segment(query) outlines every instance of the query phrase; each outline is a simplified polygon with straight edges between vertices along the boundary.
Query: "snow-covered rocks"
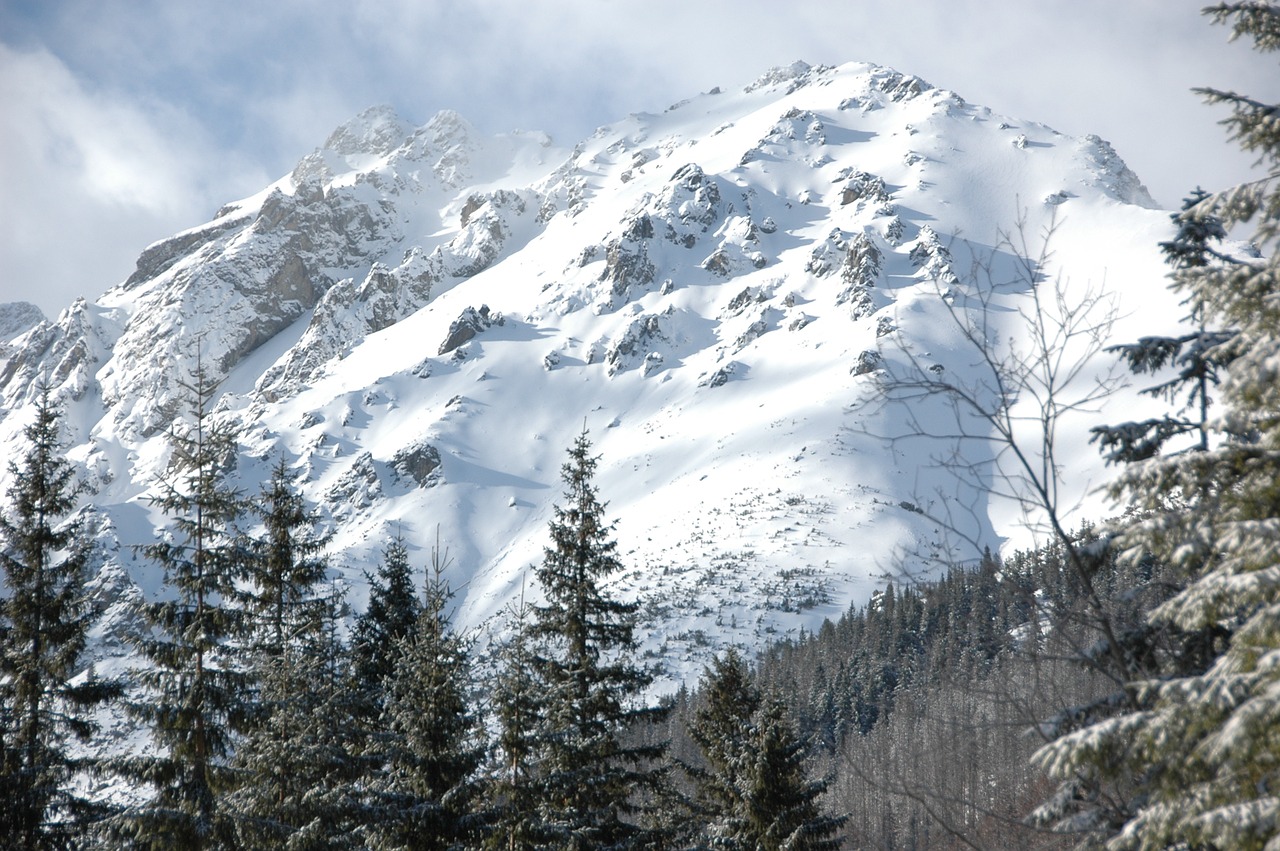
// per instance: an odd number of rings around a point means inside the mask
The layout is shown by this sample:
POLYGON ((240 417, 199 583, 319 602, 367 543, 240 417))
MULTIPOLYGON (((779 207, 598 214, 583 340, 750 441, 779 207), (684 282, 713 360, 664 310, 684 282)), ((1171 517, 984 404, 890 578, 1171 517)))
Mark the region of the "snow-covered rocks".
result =
MULTIPOLYGON (((0 352, 0 439, 13 446, 35 386, 47 379, 68 409, 69 452, 92 490, 84 497, 106 519, 101 561, 111 583, 147 571, 126 555, 162 521, 145 509, 167 462, 165 432, 186 413, 183 387, 198 363, 220 386, 217 413, 241 427, 240 482, 252 493, 276 457, 297 466, 301 491, 333 534, 330 554, 360 607, 360 572, 394 526, 417 555, 429 551, 436 528, 454 552, 459 626, 500 629, 500 613, 541 551, 563 451, 585 424, 601 451, 599 486, 617 519, 624 570, 615 589, 657 617, 646 652, 679 647, 670 675, 693 673, 719 647, 812 626, 865 597, 897 547, 938 536, 926 517, 898 507, 943 483, 869 437, 886 423, 860 401, 910 353, 962 380, 971 366, 947 317, 985 299, 998 309, 996 334, 1017 335, 1021 291, 988 292, 970 273, 1030 199, 1053 199, 1026 210, 1030 235, 1056 216, 1061 241, 1046 277, 1067 268, 1080 283, 1125 280, 1124 298, 1157 303, 1165 272, 1156 244, 1168 225, 1165 213, 1145 209, 1142 187, 1105 142, 1059 137, 1041 125, 1001 118, 907 74, 865 64, 820 69, 798 63, 770 71, 749 86, 695 96, 660 115, 633 114, 565 151, 537 133, 486 138, 455 113, 443 112, 416 128, 386 108, 369 109, 337 129, 289 174, 250 197, 226 205, 213 220, 143 249, 134 275, 101 298, 15 332, 0 352)), ((975 503, 973 536, 1000 546, 993 512, 975 503)))

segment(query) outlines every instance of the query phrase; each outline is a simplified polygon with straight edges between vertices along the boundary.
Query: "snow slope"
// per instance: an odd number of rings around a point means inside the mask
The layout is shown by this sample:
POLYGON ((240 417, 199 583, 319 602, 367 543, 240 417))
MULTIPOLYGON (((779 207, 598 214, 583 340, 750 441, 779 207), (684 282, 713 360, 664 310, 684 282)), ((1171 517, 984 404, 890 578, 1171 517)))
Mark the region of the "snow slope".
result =
MULTIPOLYGON (((333 533, 332 565, 362 606, 366 571, 391 536, 403 533, 420 567, 437 536, 448 547, 461 627, 496 625, 542 553, 566 448, 584 426, 602 457, 597 485, 610 506, 625 567, 616 591, 644 603, 646 652, 676 679, 698 672, 714 648, 789 634, 864 600, 904 553, 930 549, 963 561, 976 553, 954 546, 925 512, 966 515, 965 535, 996 550, 1016 532, 1017 515, 925 463, 934 449, 876 438, 905 428, 907 413, 865 404, 881 369, 907 357, 964 377, 974 364, 950 316, 987 302, 996 339, 1024 337, 1028 285, 1002 235, 1026 236, 1034 253, 1044 229, 1056 226, 1042 279, 1061 280, 1068 304, 1102 291, 1115 305, 1119 340, 1177 320, 1156 243, 1172 233, 1168 218, 1106 142, 998 115, 908 75, 863 63, 815 69, 798 62, 733 91, 712 90, 656 114, 632 114, 566 150, 539 133, 482 139, 458 114, 442 113, 418 129, 381 107, 357 115, 272 187, 221 209, 212 221, 146 248, 133 275, 93 304, 79 302, 10 343, 0 364, 0 439, 15 446, 38 379, 49 381, 66 405, 71 457, 82 467, 100 539, 105 611, 160 592, 158 571, 130 554, 162 523, 147 501, 165 461, 165 429, 184 412, 181 386, 198 358, 222 380, 219 410, 243 429, 239 481, 252 492, 281 457, 333 533)), ((1069 452, 1068 481, 1081 496, 1105 474, 1085 440, 1088 416, 1061 437, 1069 452)), ((1130 417, 1131 393, 1112 406, 1130 417)))

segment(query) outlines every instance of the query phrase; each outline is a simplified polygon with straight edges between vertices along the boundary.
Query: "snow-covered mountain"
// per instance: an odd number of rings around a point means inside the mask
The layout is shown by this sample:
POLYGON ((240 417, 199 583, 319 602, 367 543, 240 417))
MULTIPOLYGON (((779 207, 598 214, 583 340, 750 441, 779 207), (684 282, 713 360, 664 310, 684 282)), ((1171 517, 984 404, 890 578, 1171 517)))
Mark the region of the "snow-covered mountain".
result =
MULTIPOLYGON (((17 447, 37 380, 47 380, 66 407, 71 457, 84 471, 86 508, 101 546, 102 643, 126 620, 130 602, 159 591, 160 571, 133 554, 164 522, 147 501, 166 459, 166 428, 185 411, 182 387, 197 359, 222 382, 219 410, 242 427, 241 484, 254 492, 280 457, 334 533, 330 557, 361 607, 367 570, 391 536, 403 533, 420 568, 437 536, 449 551, 461 626, 491 624, 540 558, 566 448, 585 425, 602 457, 597 485, 610 504, 626 572, 616 579, 619 594, 642 601, 651 629, 644 646, 676 676, 698 671, 710 649, 810 627, 864 599, 899 553, 939 538, 916 501, 951 487, 915 455, 870 436, 899 426, 894 414, 862 405, 881 361, 905 350, 943 370, 971 368, 946 310, 993 283, 974 263, 988 263, 997 277, 1012 259, 998 236, 1020 220, 1031 241, 1053 220, 1058 223, 1044 277, 1069 276, 1066 293, 1112 292, 1122 315, 1176 316, 1156 243, 1171 234, 1168 218, 1106 142, 994 114, 912 76, 861 63, 815 69, 798 62, 731 91, 711 90, 656 114, 632 114, 567 150, 537 132, 486 138, 452 111, 414 128, 384 107, 361 112, 271 187, 220 209, 211 221, 145 248, 132 275, 93 303, 80 301, 0 348, 0 440, 17 447)), ((973 536, 997 549, 1011 530, 997 507, 965 495, 973 536)), ((1024 294, 1015 288, 995 298, 997 333, 1019 335, 1024 294)), ((1102 469, 1077 435, 1072 471, 1081 485, 1102 469)))

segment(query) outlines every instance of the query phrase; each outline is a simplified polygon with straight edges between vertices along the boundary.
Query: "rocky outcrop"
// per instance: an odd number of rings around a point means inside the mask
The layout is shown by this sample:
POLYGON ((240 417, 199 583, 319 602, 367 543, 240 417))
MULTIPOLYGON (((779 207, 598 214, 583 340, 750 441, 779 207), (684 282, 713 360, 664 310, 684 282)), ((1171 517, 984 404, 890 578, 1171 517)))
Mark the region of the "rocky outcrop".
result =
POLYGON ((448 333, 438 349, 437 355, 444 355, 455 351, 484 331, 495 325, 502 326, 506 319, 500 314, 491 314, 488 305, 482 305, 478 308, 468 307, 451 323, 448 333))
POLYGON ((858 376, 867 374, 879 369, 884 357, 878 351, 872 350, 865 350, 858 355, 853 366, 850 371, 852 375, 858 376))
POLYGON ((408 479, 419 487, 427 487, 435 485, 440 481, 441 457, 438 449, 429 443, 419 442, 405 447, 395 454, 390 464, 398 479, 408 479))
POLYGON ((650 314, 636 317, 610 343, 605 351, 604 360, 608 376, 613 376, 641 364, 647 356, 653 351, 653 347, 670 341, 663 327, 663 316, 650 314))
POLYGON ((610 241, 605 247, 605 267, 600 276, 600 282, 607 284, 611 302, 615 304, 629 300, 633 288, 643 287, 652 283, 656 275, 656 268, 649 258, 648 241, 653 232, 648 215, 637 221, 650 227, 638 231, 649 236, 630 237, 626 235, 610 241))
POLYGON ((716 388, 723 386, 733 379, 741 378, 746 369, 743 363, 736 361, 730 361, 716 369, 709 374, 702 377, 699 382, 699 387, 716 388))
POLYGON ((689 163, 677 169, 654 202, 652 209, 653 216, 663 224, 661 230, 664 239, 690 249, 722 215, 722 196, 716 180, 708 176, 697 164, 689 163))
POLYGON ((883 254, 869 235, 865 233, 854 234, 848 242, 844 261, 841 268, 841 279, 845 285, 836 298, 836 304, 849 304, 851 311, 851 317, 856 320, 869 315, 877 308, 872 293, 881 274, 883 265, 883 254))
POLYGON ((952 267, 952 257, 949 249, 942 243, 937 234, 931 226, 925 224, 920 230, 916 240, 910 250, 909 257, 912 263, 920 272, 922 276, 931 279, 941 288, 946 290, 959 281, 952 267))
POLYGON ((782 88, 789 94, 807 83, 811 74, 815 70, 808 64, 802 61, 795 61, 789 65, 772 67, 753 82, 744 87, 743 91, 749 93, 768 88, 782 88))
POLYGON ((363 111, 334 130, 322 145, 324 149, 343 156, 364 154, 385 155, 402 145, 406 139, 412 135, 415 129, 412 125, 400 119, 391 106, 378 104, 363 111))
MULTIPOLYGON (((853 170, 842 177, 843 187, 840 198, 840 205, 845 206, 855 203, 881 209, 891 204, 892 200, 888 192, 883 178, 858 170, 853 170)), ((893 214, 890 208, 887 213, 893 214)))

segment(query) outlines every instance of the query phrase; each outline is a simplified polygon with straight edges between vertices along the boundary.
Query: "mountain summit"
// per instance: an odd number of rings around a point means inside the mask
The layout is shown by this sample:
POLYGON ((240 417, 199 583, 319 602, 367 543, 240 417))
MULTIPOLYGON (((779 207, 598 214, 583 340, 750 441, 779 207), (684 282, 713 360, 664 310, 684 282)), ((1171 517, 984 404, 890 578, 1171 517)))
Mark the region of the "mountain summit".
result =
MULTIPOLYGON (((363 605, 364 572, 389 538, 402 533, 421 568, 436 537, 449 548, 461 627, 484 626, 520 591, 530 565, 540 560, 565 450, 585 425, 601 457, 598 486, 618 524, 621 596, 640 600, 651 631, 645 647, 677 676, 696 671, 714 648, 810 627, 864 599, 901 551, 944 544, 918 500, 953 491, 943 473, 873 436, 894 429, 894 413, 862 406, 881 360, 903 350, 935 369, 971 368, 947 315, 1015 264, 1000 235, 1018 228, 1033 241, 1054 222, 1052 258, 1035 274, 1065 280, 1066 294, 1113 290, 1119 310, 1169 311, 1157 241, 1169 235, 1168 219, 1107 142, 997 115, 915 77, 865 63, 819 68, 796 62, 732 91, 711 90, 655 114, 632 114, 568 149, 537 132, 486 137, 452 111, 416 127, 378 106, 342 125, 287 175, 251 197, 225 205, 210 221, 145 248, 132 275, 93 303, 80 301, 10 340, 0 352, 0 436, 15 447, 39 381, 47 381, 68 412, 72 458, 88 487, 83 506, 96 530, 104 607, 159 593, 159 570, 132 555, 162 521, 150 503, 166 460, 166 432, 185 409, 182 386, 198 360, 219 385, 218 413, 241 428, 237 476, 251 493, 281 458, 332 531, 331 563, 363 605)), ((973 539, 997 550, 1008 530, 982 494, 954 494, 973 539)), ((1017 287, 995 298, 997 333, 1020 334, 1017 287)))

